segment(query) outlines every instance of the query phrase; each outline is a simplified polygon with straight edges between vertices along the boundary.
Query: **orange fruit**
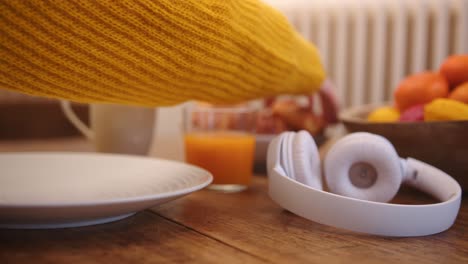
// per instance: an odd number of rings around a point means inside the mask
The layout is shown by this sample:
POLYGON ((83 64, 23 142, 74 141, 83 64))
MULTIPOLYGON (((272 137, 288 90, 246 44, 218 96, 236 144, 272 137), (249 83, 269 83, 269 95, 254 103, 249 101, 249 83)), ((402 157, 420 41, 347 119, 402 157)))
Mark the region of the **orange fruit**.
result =
POLYGON ((434 72, 424 72, 409 76, 399 83, 394 93, 394 97, 397 108, 401 111, 403 111, 412 106, 428 103, 437 98, 447 97, 449 90, 447 80, 441 74, 434 72))
POLYGON ((462 102, 466 104, 468 104, 468 82, 466 82, 458 86, 449 94, 448 98, 462 102))
POLYGON ((454 55, 447 58, 442 64, 440 68, 440 73, 445 76, 451 88, 468 81, 468 54, 464 54, 462 55, 454 55))

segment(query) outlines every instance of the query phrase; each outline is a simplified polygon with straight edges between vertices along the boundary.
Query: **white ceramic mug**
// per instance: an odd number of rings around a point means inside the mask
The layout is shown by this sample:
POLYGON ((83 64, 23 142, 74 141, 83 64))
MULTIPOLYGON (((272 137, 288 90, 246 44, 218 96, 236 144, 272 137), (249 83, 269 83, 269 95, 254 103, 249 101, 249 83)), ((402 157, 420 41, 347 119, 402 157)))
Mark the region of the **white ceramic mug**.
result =
POLYGON ((65 115, 74 126, 84 135, 94 143, 97 152, 128 154, 143 155, 148 154, 152 142, 155 120, 155 108, 149 108, 110 104, 90 104, 90 127, 84 124, 77 116, 74 112, 69 101, 61 101, 61 105, 65 115))

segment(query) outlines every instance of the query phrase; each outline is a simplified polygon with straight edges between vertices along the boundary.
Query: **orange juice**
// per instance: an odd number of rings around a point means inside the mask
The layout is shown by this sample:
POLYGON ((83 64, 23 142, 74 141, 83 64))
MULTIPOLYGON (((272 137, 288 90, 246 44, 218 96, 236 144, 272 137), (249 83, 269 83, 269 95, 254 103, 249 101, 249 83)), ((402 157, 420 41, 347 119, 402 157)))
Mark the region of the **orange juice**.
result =
POLYGON ((221 132, 210 132, 190 133, 185 135, 186 160, 187 162, 201 167, 209 171, 213 174, 213 184, 225 184, 248 185, 252 177, 255 142, 255 138, 252 134, 233 132, 221 132))

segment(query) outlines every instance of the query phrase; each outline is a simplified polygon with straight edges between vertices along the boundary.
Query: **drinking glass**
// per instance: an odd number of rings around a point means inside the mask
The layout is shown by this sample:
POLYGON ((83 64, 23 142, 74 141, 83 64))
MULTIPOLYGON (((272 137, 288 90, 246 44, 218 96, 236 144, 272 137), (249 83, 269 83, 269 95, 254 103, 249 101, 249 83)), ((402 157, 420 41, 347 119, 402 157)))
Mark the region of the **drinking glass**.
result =
POLYGON ((246 189, 252 180, 255 145, 255 113, 254 109, 246 105, 215 106, 206 104, 195 104, 186 108, 184 112, 184 131, 185 153, 186 162, 203 168, 211 172, 214 178, 213 182, 208 188, 215 190, 226 192, 237 192, 246 189))

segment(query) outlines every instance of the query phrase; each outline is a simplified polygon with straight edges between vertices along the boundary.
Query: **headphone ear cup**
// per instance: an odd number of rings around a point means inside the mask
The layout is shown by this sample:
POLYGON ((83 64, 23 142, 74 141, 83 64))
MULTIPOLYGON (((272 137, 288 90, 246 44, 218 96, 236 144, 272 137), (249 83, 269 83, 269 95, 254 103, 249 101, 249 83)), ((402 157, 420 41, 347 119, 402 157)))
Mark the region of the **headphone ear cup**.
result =
POLYGON ((304 131, 299 132, 294 134, 294 137, 292 141, 292 156, 291 158, 294 175, 295 180, 313 188, 322 190, 322 185, 319 153, 315 142, 312 137, 308 132, 304 131))
POLYGON ((273 140, 269 143, 267 151, 267 171, 268 175, 271 175, 272 171, 278 164, 282 167, 281 160, 281 145, 285 134, 281 134, 273 138, 273 140))
POLYGON ((401 184, 403 177, 400 163, 400 159, 391 143, 383 137, 365 132, 351 134, 338 141, 330 150, 325 159, 325 176, 327 184, 331 192, 342 195, 359 199, 381 202, 389 202, 396 194, 401 184))
POLYGON ((292 162, 293 162, 291 158, 292 146, 293 132, 285 132, 282 142, 281 147, 281 162, 282 166, 284 169, 287 177, 291 178, 291 179, 295 180, 295 177, 294 172, 292 166, 292 162))

